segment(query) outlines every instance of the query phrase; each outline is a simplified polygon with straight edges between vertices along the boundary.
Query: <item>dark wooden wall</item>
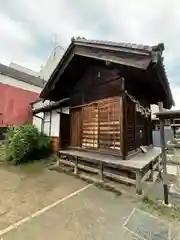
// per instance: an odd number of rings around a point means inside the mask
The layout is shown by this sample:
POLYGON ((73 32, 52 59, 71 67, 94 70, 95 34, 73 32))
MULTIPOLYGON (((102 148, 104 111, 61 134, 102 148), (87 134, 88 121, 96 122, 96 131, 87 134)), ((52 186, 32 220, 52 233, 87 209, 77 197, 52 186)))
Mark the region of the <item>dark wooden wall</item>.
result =
POLYGON ((135 104, 126 96, 125 96, 126 98, 126 102, 125 102, 127 105, 127 152, 129 152, 135 149, 136 149, 136 120, 135 115, 136 117, 135 113, 136 115, 135 108, 135 104))
POLYGON ((145 117, 146 116, 140 114, 140 112, 136 112, 136 107, 134 102, 127 96, 125 96, 126 100, 125 102, 127 105, 126 104, 127 112, 127 137, 127 144, 126 149, 127 147, 127 153, 139 148, 139 147, 143 145, 147 145, 147 146, 152 144, 152 131, 151 116, 145 117))
POLYGON ((70 145, 75 147, 99 149, 116 150, 118 151, 120 155, 126 156, 133 151, 137 149, 142 145, 149 145, 152 143, 151 118, 146 118, 136 111, 135 103, 125 94, 123 94, 122 78, 119 75, 119 71, 116 69, 109 69, 105 67, 97 66, 90 66, 85 74, 76 84, 71 94, 70 108, 71 124, 71 136, 70 145))
POLYGON ((82 112, 81 108, 76 108, 75 110, 71 110, 70 113, 70 145, 73 146, 81 146, 81 131, 82 123, 81 125, 82 121, 82 112))
POLYGON ((60 130, 59 134, 60 146, 61 148, 65 148, 69 146, 70 142, 70 116, 69 114, 61 113, 60 116, 60 130))
POLYGON ((76 106, 81 105, 102 99, 117 96, 119 96, 121 91, 121 86, 122 82, 117 70, 113 69, 108 69, 104 67, 96 66, 91 66, 87 71, 83 77, 78 81, 75 87, 72 92, 71 97, 71 106, 76 106))
POLYGON ((120 105, 120 97, 122 89, 122 80, 119 75, 119 71, 115 69, 109 69, 104 66, 90 66, 84 75, 76 84, 72 92, 71 97, 70 107, 71 123, 71 146, 73 146, 85 148, 117 150, 120 152, 121 145, 120 142, 120 118, 121 114, 120 105))

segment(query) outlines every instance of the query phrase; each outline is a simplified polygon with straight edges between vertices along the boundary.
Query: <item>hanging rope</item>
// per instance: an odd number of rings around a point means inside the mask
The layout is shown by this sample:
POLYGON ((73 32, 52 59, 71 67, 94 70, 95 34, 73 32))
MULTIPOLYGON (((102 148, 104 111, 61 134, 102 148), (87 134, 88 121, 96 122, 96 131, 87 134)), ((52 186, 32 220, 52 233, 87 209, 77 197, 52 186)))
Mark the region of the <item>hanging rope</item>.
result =
POLYGON ((136 104, 136 111, 141 113, 141 114, 146 116, 144 117, 149 117, 147 116, 151 114, 151 109, 147 108, 149 107, 145 108, 143 107, 138 100, 137 100, 131 95, 126 91, 125 90, 125 94, 129 97, 132 102, 136 104))

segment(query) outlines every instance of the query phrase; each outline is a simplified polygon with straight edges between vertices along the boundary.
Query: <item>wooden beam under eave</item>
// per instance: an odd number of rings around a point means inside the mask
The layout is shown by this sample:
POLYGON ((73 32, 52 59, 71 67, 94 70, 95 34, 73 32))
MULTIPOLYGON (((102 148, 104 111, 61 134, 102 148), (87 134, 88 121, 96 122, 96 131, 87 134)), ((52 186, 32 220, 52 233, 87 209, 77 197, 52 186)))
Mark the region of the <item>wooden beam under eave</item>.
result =
POLYGON ((136 55, 134 54, 121 52, 115 51, 112 54, 112 51, 105 49, 94 48, 90 47, 80 46, 76 46, 75 49, 75 55, 86 57, 98 60, 110 61, 109 62, 127 66, 129 66, 137 68, 146 70, 149 64, 150 64, 151 58, 149 55, 136 55))

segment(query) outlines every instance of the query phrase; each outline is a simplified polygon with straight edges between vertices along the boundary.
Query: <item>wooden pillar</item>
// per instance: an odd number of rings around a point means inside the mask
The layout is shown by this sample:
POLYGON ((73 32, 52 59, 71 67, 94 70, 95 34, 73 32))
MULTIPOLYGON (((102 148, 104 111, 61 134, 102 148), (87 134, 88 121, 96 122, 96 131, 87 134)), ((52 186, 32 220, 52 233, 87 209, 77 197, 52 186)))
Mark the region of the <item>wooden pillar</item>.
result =
POLYGON ((153 181, 154 177, 153 179, 154 174, 153 163, 154 162, 151 162, 150 167, 151 173, 150 171, 149 180, 152 181, 153 181))
POLYGON ((74 173, 76 176, 78 173, 78 157, 76 155, 75 160, 74 173))
POLYGON ((59 151, 61 149, 62 145, 61 132, 61 116, 62 108, 60 109, 59 118, 59 151))
MULTIPOLYGON (((161 119, 160 117, 160 132, 161 148, 162 161, 163 167, 163 181, 164 197, 164 203, 168 205, 169 201, 168 200, 168 188, 167 171, 167 164, 166 147, 165 141, 164 128, 164 119, 161 119)), ((161 101, 159 104, 159 111, 162 112, 163 110, 163 104, 161 101)))
POLYGON ((50 112, 50 118, 49 131, 49 136, 51 136, 51 130, 52 118, 52 109, 50 112))
POLYGON ((127 97, 125 91, 125 81, 123 77, 122 80, 122 122, 123 120, 122 129, 123 127, 121 136, 123 140, 122 143, 122 155, 123 159, 126 159, 128 154, 127 143, 127 97))
POLYGON ((173 137, 176 138, 176 127, 174 126, 172 127, 173 131, 173 137))
POLYGON ((137 170, 136 173, 136 193, 139 195, 143 194, 142 193, 142 180, 141 182, 142 178, 142 172, 139 170, 137 170))
POLYGON ((43 116, 41 126, 41 133, 44 133, 44 125, 45 113, 43 111, 43 116))
POLYGON ((100 181, 103 181, 103 163, 101 161, 99 164, 99 173, 100 181))
POLYGON ((162 179, 162 174, 161 173, 162 169, 161 162, 161 156, 159 156, 158 159, 158 166, 159 178, 162 179))
POLYGON ((137 140, 136 142, 137 130, 136 128, 137 124, 136 111, 136 104, 134 104, 133 109, 133 116, 134 120, 133 118, 134 122, 134 148, 136 151, 137 147, 137 140))

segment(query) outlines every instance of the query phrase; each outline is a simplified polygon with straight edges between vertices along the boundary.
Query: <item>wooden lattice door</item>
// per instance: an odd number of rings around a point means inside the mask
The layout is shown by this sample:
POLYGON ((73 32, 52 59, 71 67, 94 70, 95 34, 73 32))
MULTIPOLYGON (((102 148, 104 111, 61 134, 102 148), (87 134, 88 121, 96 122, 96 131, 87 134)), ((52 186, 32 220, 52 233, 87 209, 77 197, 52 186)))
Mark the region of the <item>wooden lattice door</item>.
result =
POLYGON ((82 108, 82 147, 87 148, 98 148, 98 104, 92 104, 82 108))
POLYGON ((99 105, 99 148, 102 149, 115 149, 120 150, 120 102, 119 97, 118 99, 114 99, 106 100, 102 101, 99 105))

